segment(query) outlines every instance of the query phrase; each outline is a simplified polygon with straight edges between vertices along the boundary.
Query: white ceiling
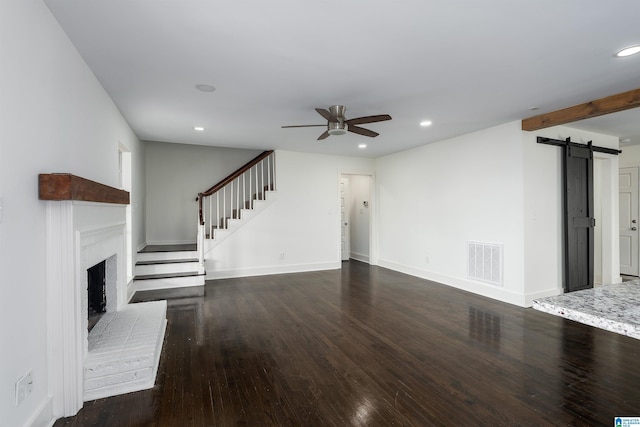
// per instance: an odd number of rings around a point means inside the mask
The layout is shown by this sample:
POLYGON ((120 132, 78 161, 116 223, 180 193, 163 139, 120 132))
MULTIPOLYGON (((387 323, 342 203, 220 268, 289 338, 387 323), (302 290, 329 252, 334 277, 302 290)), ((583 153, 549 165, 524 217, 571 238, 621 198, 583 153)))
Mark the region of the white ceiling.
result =
MULTIPOLYGON (((255 149, 274 149, 376 157, 640 87, 640 57, 614 58, 615 51, 640 42, 640 0, 483 0, 383 0, 254 0, 232 1, 194 0, 44 0, 140 139, 255 149), (388 113, 394 120, 362 126, 381 133, 376 139, 350 133, 316 142, 324 128, 281 129, 281 125, 326 123, 313 109, 335 104, 347 105, 347 118, 388 113), (216 87, 211 94, 195 90, 197 83, 216 87), (434 121, 427 129, 417 125, 424 118, 434 121), (362 141, 369 145, 364 151, 356 147, 362 141), (194 126, 205 126, 205 132, 193 131, 194 126)), ((640 120, 634 120, 635 126, 625 129, 623 137, 640 136, 640 120)), ((618 132, 619 125, 603 133, 618 132)))

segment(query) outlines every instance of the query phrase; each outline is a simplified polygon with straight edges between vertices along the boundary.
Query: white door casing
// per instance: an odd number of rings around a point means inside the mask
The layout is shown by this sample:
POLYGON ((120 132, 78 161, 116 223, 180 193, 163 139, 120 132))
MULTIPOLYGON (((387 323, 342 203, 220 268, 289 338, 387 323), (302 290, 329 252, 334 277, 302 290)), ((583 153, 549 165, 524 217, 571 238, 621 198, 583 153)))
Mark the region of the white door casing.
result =
POLYGON ((348 178, 340 177, 340 198, 341 240, 341 259, 344 261, 349 260, 350 256, 350 241, 349 218, 349 183, 348 178))
POLYGON ((638 217, 638 167, 628 167, 619 169, 619 225, 620 229, 619 233, 620 255, 620 270, 621 274, 636 276, 639 274, 639 257, 638 250, 639 246, 638 217))

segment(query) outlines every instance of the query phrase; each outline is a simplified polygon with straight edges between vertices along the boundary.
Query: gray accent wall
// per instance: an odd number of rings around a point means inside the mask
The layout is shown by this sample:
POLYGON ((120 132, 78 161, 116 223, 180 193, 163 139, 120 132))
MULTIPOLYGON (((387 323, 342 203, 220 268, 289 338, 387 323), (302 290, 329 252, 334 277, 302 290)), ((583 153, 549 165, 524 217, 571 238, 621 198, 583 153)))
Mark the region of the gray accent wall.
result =
POLYGON ((160 142, 146 141, 146 244, 166 244, 195 242, 197 233, 197 203, 195 199, 198 193, 208 189, 262 152, 262 150, 254 150, 227 148, 160 142))

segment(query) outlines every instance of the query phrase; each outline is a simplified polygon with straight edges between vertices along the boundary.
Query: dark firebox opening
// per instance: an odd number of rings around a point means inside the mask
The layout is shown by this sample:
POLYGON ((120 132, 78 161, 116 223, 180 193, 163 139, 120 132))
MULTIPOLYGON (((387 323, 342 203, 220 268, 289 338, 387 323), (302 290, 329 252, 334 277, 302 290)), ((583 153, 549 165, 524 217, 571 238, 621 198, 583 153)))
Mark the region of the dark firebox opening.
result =
POLYGON ((87 270, 88 276, 88 332, 93 328, 100 318, 106 311, 106 261, 102 261, 87 270))

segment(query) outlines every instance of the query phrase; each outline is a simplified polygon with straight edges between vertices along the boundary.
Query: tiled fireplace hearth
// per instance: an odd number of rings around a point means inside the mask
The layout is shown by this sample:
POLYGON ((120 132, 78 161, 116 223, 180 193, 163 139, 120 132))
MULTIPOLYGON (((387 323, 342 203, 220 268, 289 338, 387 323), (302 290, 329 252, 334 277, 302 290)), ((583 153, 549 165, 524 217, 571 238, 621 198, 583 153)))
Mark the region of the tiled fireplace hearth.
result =
POLYGON ((129 296, 126 269, 126 208, 129 193, 69 175, 40 175, 40 198, 46 200, 47 234, 47 327, 49 378, 53 414, 58 417, 74 415, 83 405, 84 401, 153 387, 166 324, 166 302, 128 304, 129 296), (106 260, 106 312, 88 334, 88 269, 106 260), (72 187, 67 193, 56 190, 61 181, 72 187), (78 183, 95 189, 88 193, 73 187, 78 183), (54 184, 43 182, 43 177, 53 177, 54 184))

